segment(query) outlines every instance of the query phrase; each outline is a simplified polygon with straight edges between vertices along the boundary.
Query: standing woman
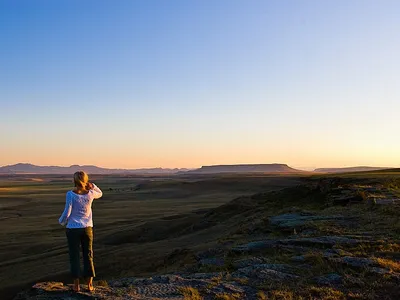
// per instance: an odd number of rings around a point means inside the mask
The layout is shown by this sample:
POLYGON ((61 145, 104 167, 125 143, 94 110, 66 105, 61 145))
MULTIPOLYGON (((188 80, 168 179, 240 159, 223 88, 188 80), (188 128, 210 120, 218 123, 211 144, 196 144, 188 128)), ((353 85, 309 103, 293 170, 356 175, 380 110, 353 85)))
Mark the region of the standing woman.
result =
POLYGON ((102 196, 102 192, 95 184, 90 182, 87 174, 83 171, 79 171, 74 174, 74 180, 75 188, 66 193, 66 203, 64 211, 59 219, 59 223, 67 228, 66 233, 69 251, 71 273, 74 280, 74 291, 79 292, 80 290, 79 279, 80 275, 80 246, 82 247, 84 267, 83 275, 87 281, 89 291, 94 291, 93 282, 93 277, 95 277, 95 273, 93 261, 93 230, 92 211, 91 207, 94 199, 98 199, 102 196))

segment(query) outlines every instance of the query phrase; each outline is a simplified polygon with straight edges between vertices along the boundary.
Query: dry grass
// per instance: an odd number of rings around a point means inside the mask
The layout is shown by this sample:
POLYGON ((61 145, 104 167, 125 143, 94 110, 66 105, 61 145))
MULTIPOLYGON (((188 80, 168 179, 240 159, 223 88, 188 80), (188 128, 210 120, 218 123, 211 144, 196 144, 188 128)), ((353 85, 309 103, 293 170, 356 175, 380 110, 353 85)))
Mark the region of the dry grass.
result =
POLYGON ((337 271, 335 267, 326 259, 323 256, 321 252, 309 251, 311 252, 306 253, 304 256, 307 262, 311 263, 311 268, 306 271, 305 273, 306 273, 310 276, 312 276, 324 274, 335 272, 337 271))
POLYGON ((105 280, 98 280, 100 281, 97 281, 96 280, 95 285, 104 287, 108 287, 109 286, 107 281, 105 280))
POLYGON ((353 300, 360 299, 365 299, 365 298, 362 294, 353 292, 350 292, 348 293, 346 298, 349 299, 355 299, 353 300))
POLYGON ((381 258, 375 258, 376 263, 380 265, 381 267, 389 269, 394 272, 400 272, 400 263, 389 259, 381 258))
POLYGON ((216 300, 236 300, 241 299, 241 295, 238 293, 231 294, 225 293, 218 293, 220 294, 216 294, 215 297, 216 300))
POLYGON ((274 290, 270 292, 270 299, 275 300, 292 300, 294 299, 294 295, 292 291, 282 290, 274 290))
POLYGON ((179 289, 181 290, 180 291, 184 297, 185 300, 203 300, 203 298, 200 294, 198 290, 198 289, 191 287, 183 287, 179 289))
POLYGON ((210 279, 210 283, 207 286, 207 288, 211 289, 217 286, 223 282, 224 278, 224 277, 223 273, 218 274, 220 275, 214 277, 210 279))
POLYGON ((266 300, 268 299, 264 292, 263 291, 259 291, 257 294, 257 300, 266 300))
POLYGON ((249 279, 247 278, 233 278, 232 280, 243 285, 245 285, 249 283, 249 279))
POLYGON ((309 290, 310 296, 313 297, 319 297, 325 300, 332 300, 345 299, 345 295, 342 292, 329 287, 310 287, 309 290))

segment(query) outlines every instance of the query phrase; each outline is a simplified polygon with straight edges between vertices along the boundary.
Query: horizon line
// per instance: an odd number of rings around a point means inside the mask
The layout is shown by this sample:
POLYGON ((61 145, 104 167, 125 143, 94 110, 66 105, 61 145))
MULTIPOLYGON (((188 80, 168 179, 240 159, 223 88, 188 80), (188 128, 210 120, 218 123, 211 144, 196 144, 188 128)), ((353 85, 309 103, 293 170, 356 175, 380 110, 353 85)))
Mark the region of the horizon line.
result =
POLYGON ((137 168, 121 167, 104 167, 97 165, 89 164, 85 164, 79 165, 81 164, 61 165, 39 165, 28 162, 16 162, 18 163, 4 165, 0 166, 2 168, 10 166, 21 165, 30 165, 40 167, 60 167, 64 168, 77 167, 93 167, 105 169, 128 170, 134 170, 157 169, 179 169, 177 170, 186 169, 191 170, 211 166, 231 166, 254 165, 285 165, 292 168, 297 169, 301 171, 311 170, 323 169, 356 168, 373 168, 388 169, 397 168, 392 166, 390 167, 385 166, 359 165, 349 165, 333 167, 334 166, 326 167, 297 167, 294 165, 290 165, 286 163, 250 163, 216 164, 211 164, 202 165, 199 167, 160 167, 162 166, 154 167, 141 167, 137 168))

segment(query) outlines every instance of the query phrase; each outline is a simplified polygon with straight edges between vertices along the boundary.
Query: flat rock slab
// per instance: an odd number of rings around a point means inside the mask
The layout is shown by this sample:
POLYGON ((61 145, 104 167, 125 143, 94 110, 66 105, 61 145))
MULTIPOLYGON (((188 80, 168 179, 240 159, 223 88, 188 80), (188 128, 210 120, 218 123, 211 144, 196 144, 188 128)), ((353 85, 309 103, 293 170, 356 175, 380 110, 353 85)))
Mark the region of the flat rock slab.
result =
POLYGON ((254 279, 282 280, 293 279, 298 278, 298 276, 293 274, 295 270, 290 265, 284 264, 258 264, 260 265, 255 265, 239 269, 236 272, 232 273, 232 277, 245 278, 243 277, 254 279))
POLYGON ((242 259, 234 261, 232 265, 233 265, 234 268, 238 269, 261 264, 266 263, 265 258, 252 257, 250 258, 242 259))
POLYGON ((355 245, 366 241, 355 239, 339 236, 323 236, 319 237, 305 237, 301 238, 285 239, 280 240, 279 242, 283 244, 300 245, 315 245, 324 246, 345 245, 355 245))
POLYGON ((332 259, 336 262, 342 263, 350 266, 357 267, 361 268, 368 267, 376 265, 376 264, 372 259, 359 257, 354 257, 346 256, 344 257, 332 259))
POLYGON ((283 272, 293 272, 293 268, 291 265, 285 264, 258 264, 256 265, 255 265, 239 269, 238 271, 245 272, 249 270, 257 270, 257 271, 261 270, 270 269, 283 272))
POLYGON ((237 246, 231 249, 234 252, 255 252, 269 248, 284 247, 306 246, 310 247, 315 246, 331 247, 335 245, 356 245, 360 243, 372 243, 371 239, 357 239, 348 237, 338 236, 322 236, 320 237, 310 237, 292 238, 272 240, 272 239, 250 242, 249 243, 237 246))
MULTIPOLYGON (((97 299, 101 300, 104 299, 110 299, 115 295, 110 288, 106 287, 97 287, 93 293, 89 292, 84 285, 81 285, 81 290, 78 294, 72 290, 72 285, 65 285, 60 282, 41 282, 33 285, 31 290, 22 292, 17 295, 13 300, 32 300, 36 299, 45 300, 70 300, 97 299)), ((132 299, 137 299, 135 298, 129 298, 132 299)))
POLYGON ((280 240, 262 240, 260 241, 256 241, 241 245, 235 247, 231 249, 234 252, 248 252, 257 251, 265 249, 272 248, 278 245, 279 241, 280 240))
POLYGON ((71 286, 58 282, 46 282, 35 284, 30 291, 22 292, 14 300, 54 300, 58 299, 67 300, 96 299, 137 300, 153 300, 158 299, 179 300, 188 299, 184 292, 191 288, 194 290, 201 291, 202 299, 207 300, 215 299, 218 294, 235 294, 240 296, 240 299, 255 299, 257 291, 251 287, 242 285, 219 278, 218 280, 211 280, 215 274, 212 273, 202 277, 207 279, 188 278, 175 275, 156 276, 151 278, 125 278, 118 280, 110 281, 108 287, 96 286, 96 290, 92 293, 84 290, 82 285, 82 292, 76 293, 71 290, 71 286))
POLYGON ((324 216, 312 215, 293 213, 286 213, 288 214, 284 214, 272 217, 269 220, 271 225, 276 226, 280 228, 290 228, 299 227, 304 225, 309 222, 321 221, 332 220, 342 220, 345 218, 344 217, 340 215, 332 216, 324 216))

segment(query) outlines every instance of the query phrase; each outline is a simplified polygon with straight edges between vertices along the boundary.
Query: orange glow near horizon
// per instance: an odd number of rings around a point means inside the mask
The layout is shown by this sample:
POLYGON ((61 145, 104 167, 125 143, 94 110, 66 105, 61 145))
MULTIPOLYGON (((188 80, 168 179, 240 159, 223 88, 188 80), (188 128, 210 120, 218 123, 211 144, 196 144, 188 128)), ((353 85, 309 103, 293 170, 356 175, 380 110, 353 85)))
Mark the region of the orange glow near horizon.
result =
POLYGON ((289 149, 270 149, 270 152, 256 151, 252 152, 251 149, 236 149, 236 151, 223 152, 222 149, 211 149, 208 153, 204 151, 194 151, 170 153, 173 151, 156 152, 140 153, 136 153, 131 156, 125 151, 114 154, 103 153, 99 150, 92 153, 82 153, 79 155, 72 153, 63 153, 57 150, 57 155, 50 155, 42 156, 37 154, 21 155, 23 153, 11 153, 7 156, 8 160, 3 160, 1 166, 19 163, 31 163, 37 165, 50 166, 48 165, 69 166, 74 164, 83 165, 95 165, 99 167, 110 168, 122 168, 127 169, 164 167, 165 168, 198 168, 204 165, 243 164, 283 163, 295 168, 302 168, 309 169, 327 167, 374 166, 379 167, 399 167, 400 165, 394 152, 389 155, 373 156, 374 153, 369 153, 365 152, 359 153, 350 153, 346 151, 338 151, 336 152, 319 149, 314 149, 308 152, 305 149, 291 152, 289 149))

